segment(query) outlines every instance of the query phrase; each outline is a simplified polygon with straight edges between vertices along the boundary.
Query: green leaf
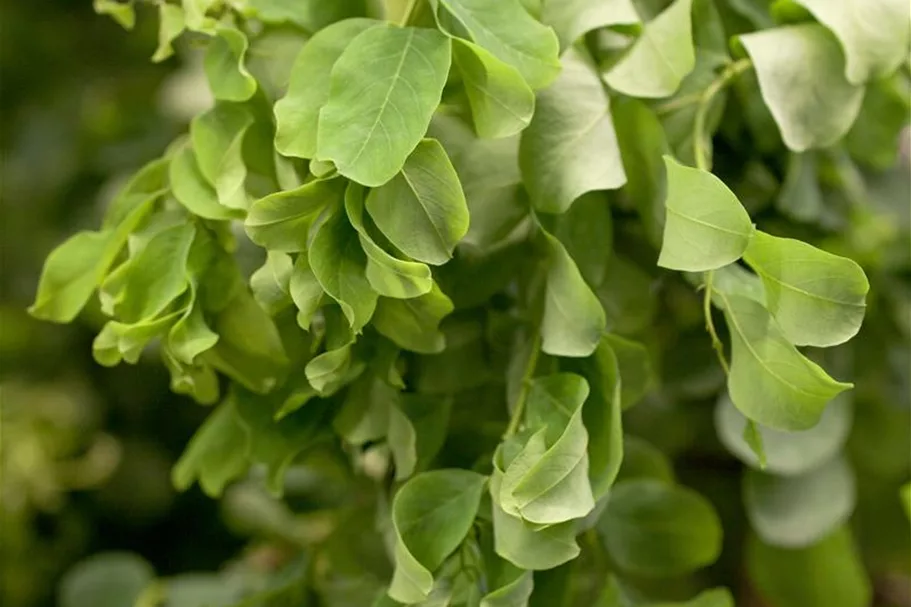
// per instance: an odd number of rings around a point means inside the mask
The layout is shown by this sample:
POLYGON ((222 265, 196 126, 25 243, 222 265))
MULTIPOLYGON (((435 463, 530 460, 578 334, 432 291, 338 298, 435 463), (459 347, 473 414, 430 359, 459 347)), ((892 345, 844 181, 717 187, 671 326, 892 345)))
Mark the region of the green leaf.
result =
POLYGON ((474 521, 487 478, 471 471, 454 469, 429 472, 414 477, 400 489, 393 500, 392 516, 395 533, 395 570, 389 590, 389 597, 404 603, 417 603, 428 597, 433 587, 433 573, 464 539, 474 521))
POLYGON ((203 64, 212 94, 217 100, 241 102, 250 99, 257 90, 257 83, 244 64, 248 43, 246 36, 238 29, 223 26, 218 28, 206 51, 203 64))
POLYGON ((902 63, 908 59, 908 50, 911 43, 911 28, 907 27, 911 19, 911 10, 904 0, 794 0, 811 12, 816 19, 835 33, 839 40, 846 56, 845 74, 850 84, 861 85, 870 80, 886 76, 897 70, 902 63))
POLYGON ((776 201, 776 208, 783 214, 796 221, 805 222, 818 222, 825 212, 825 204, 818 179, 817 158, 814 152, 790 153, 787 168, 786 177, 776 201))
POLYGON ((522 570, 507 562, 492 555, 488 556, 485 552, 485 565, 491 590, 481 598, 479 607, 527 607, 529 599, 534 589, 534 580, 531 572, 522 570))
POLYGON ((126 184, 111 201, 106 209, 102 225, 103 229, 113 228, 121 224, 133 211, 142 206, 150 199, 155 199, 162 195, 168 190, 169 184, 168 170, 170 157, 166 156, 152 160, 132 176, 126 184))
POLYGON ((446 263, 452 256, 455 246, 468 231, 469 211, 458 177, 442 145, 432 138, 421 141, 407 159, 399 174, 386 184, 370 192, 366 201, 367 211, 379 229, 395 247, 416 260, 436 265, 446 263))
POLYGON ((367 257, 366 276, 374 290, 381 296, 403 299, 414 298, 429 292, 434 284, 429 267, 422 263, 402 260, 389 254, 373 240, 364 222, 364 188, 352 183, 347 188, 345 198, 345 210, 352 227, 357 231, 360 243, 367 257))
POLYGON ((907 483, 903 485, 900 491, 900 498, 905 511, 910 520, 911 518, 911 483, 907 483))
POLYGON ((681 271, 699 272, 720 268, 738 260, 746 249, 754 231, 749 215, 734 195, 719 178, 704 170, 686 167, 665 155, 668 184, 666 207, 667 211, 662 248, 658 261, 658 266, 681 271))
POLYGON ((186 28, 184 11, 180 6, 172 4, 162 3, 158 5, 159 7, 159 21, 158 46, 152 58, 152 62, 160 62, 172 56, 174 52, 172 45, 173 41, 180 36, 186 28))
POLYGON ((378 187, 389 181, 399 172, 426 132, 432 115, 439 103, 449 70, 451 58, 451 46, 448 38, 436 30, 382 26, 369 29, 355 37, 347 46, 332 68, 330 92, 327 102, 320 111, 318 125, 317 159, 333 162, 341 174, 365 186, 378 187), (364 64, 369 62, 371 69, 364 71, 364 64))
POLYGON ((628 96, 644 98, 656 98, 667 97, 676 92, 684 78, 692 71, 695 65, 695 54, 692 30, 692 0, 675 0, 671 5, 654 19, 645 24, 640 35, 627 54, 604 75, 605 82, 612 88, 628 96))
POLYGON ((288 252, 305 251, 307 247, 311 228, 322 211, 327 207, 342 200, 344 180, 337 179, 311 181, 293 190, 277 192, 264 197, 254 202, 251 206, 245 221, 246 232, 252 241, 269 250, 288 252))
POLYGON ((431 126, 431 135, 440 139, 451 159, 459 177, 469 210, 470 220, 469 231, 461 241, 481 249, 487 249, 505 239, 528 214, 528 207, 523 188, 518 162, 518 136, 495 140, 477 138, 466 125, 453 118, 438 114, 431 126))
POLYGON ((133 323, 153 319, 163 312, 168 305, 188 289, 187 266, 191 246, 197 230, 192 223, 164 229, 151 238, 148 243, 130 262, 123 279, 122 296, 115 306, 115 312, 120 319, 128 323, 133 323))
POLYGON ((544 526, 530 524, 506 513, 497 503, 503 473, 501 467, 495 462, 495 469, 490 481, 490 493, 493 503, 492 517, 494 530, 494 540, 496 553, 520 569, 543 570, 554 568, 577 557, 581 550, 575 540, 576 530, 576 521, 569 521, 561 524, 544 526))
POLYGON ((99 607, 120 607, 136 603, 143 591, 155 581, 155 573, 150 564, 137 555, 125 552, 101 552, 80 561, 66 572, 60 582, 59 599, 59 607, 81 607, 88 605, 99 607))
POLYGON ((249 452, 247 431, 238 417, 233 399, 228 399, 212 412, 190 440, 184 452, 172 470, 172 482, 179 491, 185 491, 197 478, 203 491, 211 497, 219 497, 229 482, 245 473, 248 467, 247 459, 249 452))
POLYGON ((775 28, 740 36, 740 40, 754 62, 762 97, 779 127, 785 144, 792 150, 798 152, 832 145, 846 134, 859 113, 863 97, 863 88, 853 85, 844 78, 844 57, 835 38, 821 25, 808 24, 775 28))
POLYGON ((196 117, 191 121, 190 130, 191 139, 199 170, 209 184, 213 186, 222 205, 235 209, 246 209, 248 205, 244 184, 247 174, 242 154, 242 146, 245 134, 253 121, 253 116, 243 106, 227 103, 220 103, 210 110, 196 117))
POLYGON ((170 352, 178 361, 187 365, 193 365, 200 354, 211 349, 219 341, 219 336, 209 328, 200 305, 194 302, 192 306, 188 307, 181 318, 172 326, 168 334, 167 344, 170 352))
POLYGON ((691 600, 683 602, 665 603, 649 603, 647 607, 735 607, 734 600, 729 590, 722 588, 715 588, 717 589, 706 590, 691 600))
POLYGON ((771 476, 757 471, 748 471, 744 479, 743 493, 746 513, 752 527, 763 541, 771 545, 789 548, 802 548, 814 544, 846 522, 854 510, 856 495, 854 474, 846 461, 839 456, 822 465, 798 475, 786 477, 771 476))
POLYGON ((490 52, 495 57, 517 69, 533 90, 543 88, 552 82, 560 71, 559 44, 554 32, 531 17, 518 0, 502 0, 494 3, 483 0, 435 0, 438 16, 445 22, 447 17, 455 21, 453 28, 448 28, 453 33, 459 35, 454 29, 464 31, 476 44, 490 52))
POLYGON ((626 179, 610 114, 609 99, 592 65, 578 52, 570 51, 562 58, 563 70, 550 87, 538 93, 536 110, 529 127, 522 134, 519 155, 520 166, 533 206, 540 211, 550 213, 564 213, 578 197, 589 191, 615 189, 623 185, 626 179))
POLYGON ((316 156, 319 113, 329 98, 330 90, 330 75, 333 67, 346 48, 355 37, 370 27, 376 26, 378 22, 367 19, 347 19, 322 29, 309 39, 299 53, 292 68, 287 94, 274 105, 276 124, 275 147, 283 155, 304 158, 312 158, 316 156))
POLYGON ((135 10, 132 2, 121 2, 117 0, 93 0, 93 10, 98 14, 107 14, 126 30, 132 30, 135 24, 135 10))
POLYGON ((664 577, 685 574, 713 563, 720 555, 722 534, 720 520, 710 503, 697 493, 684 487, 670 485, 654 480, 632 480, 616 484, 610 492, 606 508, 598 524, 605 545, 612 558, 625 570, 638 575, 664 577))
POLYGON ((157 196, 153 195, 139 204, 115 227, 110 227, 101 232, 79 232, 52 251, 46 260, 39 283, 35 301, 28 310, 29 314, 38 319, 62 323, 70 322, 79 314, 95 290, 105 278, 131 233, 149 213, 157 196))
POLYGON ((258 18, 267 23, 291 23, 298 26, 308 32, 314 32, 318 33, 325 28, 331 27, 332 23, 351 17, 355 17, 363 14, 365 9, 365 0, 335 0, 328 2, 321 0, 247 0, 246 2, 258 18))
POLYGON ((594 289, 600 286, 604 281, 606 271, 613 255, 613 222, 610 207, 610 202, 604 192, 591 192, 581 197, 563 214, 556 218, 554 234, 561 242, 579 269, 586 282, 594 289))
POLYGON ((788 341, 798 346, 809 345, 820 347, 828 347, 844 343, 856 335, 863 321, 866 295, 869 290, 869 283, 861 267, 852 260, 823 251, 801 241, 776 237, 756 231, 743 257, 762 279, 765 289, 768 307, 788 341))
POLYGON ((554 356, 583 357, 591 355, 597 347, 606 324, 605 314, 597 298, 585 282, 576 265, 558 240, 545 232, 544 235, 550 250, 550 264, 547 275, 544 310, 541 329, 543 351, 554 356))
POLYGON ((500 489, 498 504, 506 513, 531 523, 542 525, 552 525, 584 517, 594 509, 594 500, 589 482, 588 434, 582 419, 583 404, 588 396, 589 388, 584 378, 574 374, 562 373, 537 379, 530 385, 526 411, 530 426, 535 432, 528 440, 522 450, 505 469, 500 489))
POLYGON ((559 39, 561 49, 566 50, 578 39, 587 32, 604 27, 636 24, 641 21, 632 0, 544 0, 541 21, 554 29, 559 39))
POLYGON ((805 607, 809 605, 836 605, 840 607, 865 607, 871 604, 872 592, 870 581, 854 546, 850 531, 847 527, 843 527, 810 547, 799 549, 786 549, 769 546, 754 538, 747 545, 747 566, 751 580, 759 594, 771 603, 779 607, 805 607))
POLYGON ((290 305, 292 301, 290 290, 291 277, 294 272, 294 265, 289 255, 280 252, 268 251, 265 263, 250 276, 250 284, 254 299, 267 313, 274 316, 290 305))
POLYGON ((109 320, 98 334, 92 344, 93 356, 98 363, 104 366, 115 366, 123 360, 131 364, 137 363, 143 350, 151 340, 169 331, 185 312, 181 310, 158 318, 141 320, 131 323, 122 323, 109 320))
POLYGON ((307 253, 311 269, 325 292, 339 304, 352 329, 357 333, 369 322, 377 306, 377 294, 371 287, 365 275, 367 261, 366 256, 361 248, 357 233, 349 224, 341 204, 336 204, 330 215, 319 227, 307 253))
POLYGON ((611 109, 627 182, 622 191, 629 197, 630 201, 641 218, 650 241, 656 246, 660 246, 665 220, 665 203, 667 187, 666 173, 662 159, 670 150, 662 124, 651 108, 636 99, 620 98, 613 103, 611 109))
POLYGON ((182 5, 186 15, 187 28, 194 31, 206 31, 212 29, 215 23, 214 19, 206 17, 206 13, 221 1, 219 0, 182 0, 182 5))
POLYGON ((621 411, 623 376, 619 366, 616 351, 611 345, 608 336, 604 336, 593 356, 582 365, 584 374, 588 380, 591 392, 582 411, 582 418, 588 435, 589 478, 594 499, 598 501, 606 494, 617 477, 624 455, 624 447, 621 411))
MULTIPOLYGON (((808 430, 796 432, 783 432, 761 426, 757 426, 767 455, 765 471, 771 474, 790 476, 802 474, 820 466, 840 451, 848 437, 852 420, 852 408, 848 399, 843 395, 835 399, 823 412, 818 423, 808 430)), ((727 397, 721 397, 715 410, 715 425, 721 443, 736 457, 754 469, 760 469, 758 460, 752 449, 743 440, 747 420, 727 397)))
POLYGON ((639 437, 627 434, 623 436, 623 461, 616 479, 617 483, 633 479, 653 479, 670 484, 674 484, 674 473, 672 464, 666 455, 656 447, 647 441, 639 437))
POLYGON ((404 349, 425 354, 440 353, 445 347, 445 337, 439 330, 439 325, 443 318, 451 313, 454 308, 450 299, 435 284, 427 294, 409 299, 379 298, 372 324, 377 331, 404 349))
POLYGON ((827 403, 844 390, 851 388, 852 384, 835 381, 820 367, 801 354, 787 339, 766 308, 754 300, 737 295, 728 295, 718 292, 731 333, 732 357, 728 387, 732 400, 739 410, 750 419, 777 430, 794 431, 809 429, 817 423, 827 403))
POLYGON ((845 139, 845 145, 853 158, 868 167, 878 171, 885 171, 896 166, 901 149, 900 141, 902 129, 907 122, 911 104, 907 94, 907 82, 901 72, 891 78, 872 82, 867 87, 859 115, 845 139))
POLYGON ((306 331, 310 329, 310 324, 315 313, 322 303, 324 291, 311 268, 307 254, 300 254, 296 260, 289 281, 289 293, 298 310, 297 319, 298 325, 306 331))
POLYGON ((620 396, 623 411, 630 408, 640 401, 653 385, 654 377, 650 355, 644 344, 611 334, 607 334, 603 338, 613 351, 616 357, 622 386, 620 396))
POLYGON ((520 73, 510 65, 498 59, 482 47, 461 39, 453 39, 453 60, 460 72, 471 109, 476 132, 480 137, 499 138, 511 136, 523 130, 530 122, 535 109, 535 96, 520 73))
POLYGON ((205 360, 247 388, 259 393, 270 392, 284 376, 288 362, 277 328, 270 317, 256 302, 246 289, 238 289, 213 320, 213 330, 221 337, 215 347, 204 355, 205 360))
MULTIPOLYGON (((243 211, 237 208, 230 208, 220 202, 216 190, 206 179, 200 169, 197 156, 189 145, 183 145, 171 159, 169 170, 169 176, 174 198, 193 214, 203 218, 215 220, 229 220, 243 217, 243 211)), ((242 188, 239 192, 244 196, 242 188)))

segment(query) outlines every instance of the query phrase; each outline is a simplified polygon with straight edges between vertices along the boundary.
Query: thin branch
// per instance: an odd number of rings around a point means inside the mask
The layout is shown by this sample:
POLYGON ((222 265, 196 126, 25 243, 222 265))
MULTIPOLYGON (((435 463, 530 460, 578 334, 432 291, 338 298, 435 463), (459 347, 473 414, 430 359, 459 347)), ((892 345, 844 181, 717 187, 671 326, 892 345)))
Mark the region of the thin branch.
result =
POLYGON ((705 127, 707 118, 712 102, 719 92, 725 88, 732 80, 745 71, 752 68, 752 62, 749 58, 739 60, 728 65, 718 78, 709 85, 702 93, 699 100, 694 120, 693 137, 694 154, 697 168, 710 171, 711 165, 711 152, 705 148, 706 131, 705 127))

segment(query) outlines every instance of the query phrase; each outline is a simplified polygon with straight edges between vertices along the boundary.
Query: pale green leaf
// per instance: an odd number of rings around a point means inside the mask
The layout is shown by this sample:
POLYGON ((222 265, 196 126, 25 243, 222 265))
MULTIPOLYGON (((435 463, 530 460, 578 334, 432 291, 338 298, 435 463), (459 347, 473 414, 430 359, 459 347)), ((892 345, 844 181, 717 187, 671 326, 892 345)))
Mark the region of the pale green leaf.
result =
POLYGON ((181 317, 184 311, 176 311, 160 317, 141 320, 131 323, 124 323, 113 321, 106 323, 93 342, 92 347, 93 356, 98 363, 104 366, 114 366, 123 361, 132 364, 137 363, 143 350, 151 340, 168 332, 181 317))
POLYGON ((135 10, 132 2, 123 2, 116 0, 93 0, 93 10, 98 14, 107 14, 125 29, 132 30, 135 24, 135 10))
POLYGON ((493 504, 493 513, 494 541, 496 553, 520 569, 543 570, 554 568, 577 557, 581 550, 575 540, 576 530, 575 521, 546 526, 532 525, 506 513, 497 502, 503 473, 497 464, 490 482, 490 493, 493 504))
POLYGON ((618 483, 628 480, 637 479, 653 479, 670 484, 676 482, 672 464, 668 457, 659 449, 647 441, 639 437, 627 434, 623 436, 623 460, 616 481, 618 483))
POLYGON ((640 35, 627 54, 605 74, 605 82, 612 88, 628 96, 644 98, 656 98, 667 97, 675 93, 683 80, 695 67, 695 53, 692 29, 692 0, 675 0, 670 6, 651 21, 645 24, 640 35))
POLYGON ((697 272, 721 268, 739 259, 747 248, 754 231, 749 215, 735 196, 720 179, 707 171, 683 166, 668 156, 664 156, 668 182, 666 207, 667 213, 662 247, 658 262, 659 266, 675 270, 697 272))
POLYGON ((499 138, 511 136, 524 129, 530 123, 535 107, 535 96, 520 73, 510 65, 498 59, 482 47, 461 39, 453 39, 453 60, 460 72, 471 109, 476 132, 480 137, 499 138))
POLYGON ((810 605, 849 607, 866 607, 872 604, 872 592, 871 583, 860 559, 849 528, 843 527, 813 545, 800 549, 786 549, 769 546, 754 538, 747 544, 746 561, 750 578, 759 595, 778 607, 806 607, 810 605))
POLYGON ((317 129, 320 110, 329 99, 331 71, 336 62, 353 38, 379 22, 367 19, 348 19, 322 29, 307 41, 294 62, 286 95, 274 105, 276 124, 275 147, 282 155, 313 159, 317 150, 317 129))
POLYGON ((196 231, 194 224, 185 224, 164 229, 151 238, 148 243, 130 262, 123 279, 122 296, 115 306, 115 312, 119 319, 127 323, 134 323, 154 318, 164 311, 167 306, 189 288, 187 266, 190 250, 196 231))
POLYGON ((169 155, 152 160, 135 173, 111 201, 106 209, 102 224, 103 229, 117 227, 137 208, 141 206, 151 198, 155 198, 167 191, 169 184, 168 170, 169 166, 169 155))
POLYGON ((361 247, 358 234, 349 223, 341 203, 337 203, 331 211, 331 215, 320 225, 307 252, 311 269, 325 292, 339 304, 352 329, 357 333, 369 322, 377 306, 377 294, 372 288, 365 275, 367 259, 361 247))
POLYGON ((242 154, 242 146, 246 132, 253 121, 253 116, 242 106, 229 103, 220 103, 210 110, 194 118, 190 125, 190 134, 198 168, 208 183, 214 187, 220 203, 227 207, 244 209, 248 206, 244 184, 247 174, 242 154))
POLYGON ((502 61, 516 68, 533 89, 542 88, 550 84, 560 71, 558 40, 554 32, 531 17, 518 0, 501 0, 494 2, 483 0, 436 0, 439 18, 450 17, 457 22, 459 29, 463 29, 474 42, 502 61), (438 9, 445 9, 445 15, 438 9))
POLYGON ((788 548, 802 548, 815 543, 845 523, 851 515, 856 502, 856 490, 854 474, 849 465, 843 458, 838 457, 796 476, 782 477, 774 476, 755 471, 748 471, 744 479, 743 494, 746 513, 752 527, 763 541, 771 545, 788 548))
POLYGON ((249 100, 257 90, 257 82, 246 68, 244 63, 248 45, 247 37, 238 29, 223 26, 218 28, 206 51, 203 64, 212 94, 218 100, 239 102, 249 100))
POLYGON ((266 261, 250 276, 250 286, 255 300, 267 313, 274 316, 292 303, 290 291, 290 282, 294 269, 294 265, 289 255, 273 251, 268 251, 266 261))
MULTIPOLYGON (((171 159, 169 170, 169 176, 174 198, 188 210, 195 215, 208 219, 217 220, 229 220, 243 217, 243 211, 237 208, 232 209, 219 202, 218 194, 214 188, 206 179, 200 169, 197 156, 189 145, 183 145, 171 159)), ((242 188, 239 193, 244 194, 242 188)))
POLYGON ((392 517, 395 534, 395 570, 389 590, 390 597, 403 603, 417 603, 427 598, 433 588, 433 573, 462 542, 474 521, 487 478, 471 471, 454 469, 429 472, 411 478, 398 492, 393 500, 392 517))
POLYGON ((159 21, 158 46, 152 57, 152 62, 160 62, 172 56, 174 52, 172 45, 175 39, 179 37, 186 28, 184 11, 180 6, 163 2, 158 5, 159 9, 159 21))
POLYGON ((615 189, 625 184, 626 178, 610 114, 609 99, 593 67, 579 52, 572 51, 563 56, 563 70, 550 87, 538 93, 536 110, 530 125, 521 135, 519 158, 522 175, 534 207, 546 213, 563 213, 581 195, 589 191, 615 189))
POLYGON ((797 240, 775 237, 757 230, 744 255, 745 260, 763 280, 768 308, 775 318, 787 340, 798 346, 808 345, 820 347, 828 347, 844 343, 856 335, 864 319, 866 295, 869 289, 869 283, 861 267, 852 260, 829 253, 797 240))
POLYGON ((635 24, 641 21, 632 0, 543 0, 542 21, 554 29, 560 41, 561 49, 565 50, 584 34, 590 31, 604 27, 635 24))
POLYGON ((469 211, 457 174, 441 144, 432 138, 421 141, 407 159, 399 174, 386 184, 370 192, 366 201, 366 209, 379 229, 395 247, 416 260, 436 265, 444 264, 451 258, 455 246, 468 231, 469 211))
POLYGON ((297 319, 298 325, 307 332, 310 328, 310 324, 316 311, 322 303, 324 291, 310 267, 309 260, 307 254, 300 254, 296 260, 289 281, 289 293, 298 310, 297 319))
POLYGON ((345 381, 352 366, 352 348, 355 338, 346 318, 334 307, 325 309, 326 337, 326 351, 310 360, 305 367, 305 374, 310 385, 320 394, 326 396, 335 392, 345 381))
POLYGON ((432 115, 439 103, 449 70, 451 58, 451 44, 446 36, 435 30, 381 26, 368 29, 354 38, 334 64, 328 101, 320 111, 318 125, 317 159, 334 162, 340 174, 366 186, 377 187, 389 181, 399 172, 426 132, 432 115), (363 69, 367 62, 370 70, 363 69))
POLYGON ((445 337, 439 330, 439 322, 454 310, 451 300, 435 284, 427 294, 409 299, 380 298, 377 304, 372 324, 376 330, 402 348, 416 352, 430 354, 441 352, 445 346, 445 337))
POLYGON ((220 337, 210 329, 207 323, 201 306, 194 302, 192 306, 188 307, 181 318, 172 326, 168 334, 167 343, 169 351, 178 361, 187 365, 193 365, 199 355, 213 347, 220 337))
POLYGON ((732 357, 728 387, 733 403, 750 419, 774 429, 788 431, 807 430, 817 423, 827 403, 844 390, 851 388, 852 384, 835 381, 820 367, 801 354, 787 339, 767 309, 754 300, 737 295, 728 295, 716 292, 723 305, 731 335, 732 357))
POLYGON ((818 179, 818 165, 817 158, 814 152, 789 154, 786 176, 778 197, 776 201, 776 207, 781 213, 798 222, 816 222, 820 220, 826 211, 822 191, 818 179))
POLYGON ((58 607, 82 607, 88 605, 95 607, 120 607, 134 604, 140 596, 155 580, 155 573, 151 565, 140 557, 131 553, 121 552, 100 552, 80 561, 67 570, 60 581, 58 607))
POLYGON ((402 410, 392 403, 388 408, 388 426, 386 432, 387 441, 395 466, 395 478, 399 481, 406 479, 414 473, 417 463, 417 437, 414 426, 402 410))
POLYGON ((245 229, 252 241, 267 249, 285 252, 306 251, 311 227, 321 212, 327 207, 340 201, 343 195, 344 181, 340 179, 310 181, 294 190, 277 192, 255 201, 251 206, 245 221, 245 229))
POLYGON ((597 347, 606 324, 605 314, 598 299, 587 285, 577 267, 558 240, 545 232, 544 234, 550 250, 550 264, 547 275, 544 310, 541 329, 543 351, 554 356, 581 357, 589 356, 597 347))
POLYGON ((859 113, 864 93, 863 88, 846 81, 844 57, 836 39, 823 26, 811 24, 793 26, 775 28, 740 36, 740 40, 754 62, 762 97, 778 125, 785 144, 792 150, 798 152, 832 145, 846 134, 859 113))
POLYGON ((897 70, 902 63, 908 60, 911 40, 911 5, 904 0, 794 0, 811 12, 816 19, 835 33, 842 45, 846 58, 845 73, 848 81, 856 85, 861 85, 870 80, 886 76, 897 70))
POLYGON ((589 393, 589 386, 583 377, 569 373, 563 373, 536 379, 530 386, 526 409, 530 426, 535 429, 547 428, 532 435, 525 447, 505 469, 498 502, 507 514, 519 517, 528 522, 543 525, 552 525, 584 517, 594 509, 594 500, 589 482, 588 433, 583 422, 583 405, 589 393))
POLYGON ((494 573, 489 575, 489 587, 494 588, 481 598, 479 607, 527 607, 534 588, 534 580, 531 571, 524 571, 505 561, 493 557, 494 563, 488 562, 485 556, 485 564, 489 571, 495 566, 494 573))
POLYGON ((35 300, 28 310, 30 315, 41 320, 64 323, 72 321, 83 308, 95 290, 102 282, 131 234, 149 213, 158 195, 154 194, 145 196, 128 211, 124 204, 122 210, 125 215, 116 225, 109 225, 102 232, 80 232, 73 236, 50 253, 43 268, 35 300))
POLYGON ((697 493, 684 487, 666 484, 655 480, 632 480, 616 484, 610 492, 606 508, 598 524, 605 545, 612 558, 626 571, 645 576, 674 576, 690 572, 713 563, 720 555, 722 534, 720 520, 710 503, 697 493))
POLYGON ((388 253, 374 241, 364 221, 364 188, 354 183, 348 185, 345 196, 345 210, 351 224, 358 233, 358 238, 367 257, 366 276, 374 290, 381 296, 403 299, 413 298, 428 293, 434 285, 429 267, 422 263, 403 260, 388 253))

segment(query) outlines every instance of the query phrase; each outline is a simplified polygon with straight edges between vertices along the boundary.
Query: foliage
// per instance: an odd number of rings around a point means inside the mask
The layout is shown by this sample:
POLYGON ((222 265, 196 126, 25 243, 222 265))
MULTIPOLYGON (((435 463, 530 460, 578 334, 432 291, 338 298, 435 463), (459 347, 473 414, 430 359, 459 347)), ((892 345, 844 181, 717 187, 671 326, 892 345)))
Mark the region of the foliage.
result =
MULTIPOLYGON (((908 122, 910 15, 896 0, 821 2, 786 0, 450 0, 372 1, 186 0, 158 3, 161 42, 152 60, 168 59, 183 34, 204 48, 201 66, 215 103, 112 198, 99 230, 81 231, 50 253, 30 313, 38 319, 69 323, 96 293, 106 320, 91 348, 97 363, 109 367, 157 352, 170 374, 172 390, 214 408, 187 446, 171 477, 180 490, 196 482, 213 498, 252 481, 266 487, 256 524, 283 538, 285 562, 268 574, 240 570, 160 579, 132 555, 103 555, 70 571, 61 601, 148 605, 510 605, 734 605, 733 594, 755 593, 770 605, 868 605, 874 574, 910 575, 907 545, 882 547, 869 513, 881 507, 901 513, 899 487, 909 476, 907 449, 882 467, 879 430, 907 417, 908 298, 908 157, 899 160, 899 131, 908 122), (706 573, 724 551, 739 564, 736 518, 675 478, 668 456, 699 449, 725 460, 699 426, 711 422, 713 406, 719 442, 744 464, 742 508, 750 525, 743 552, 749 585, 729 572, 706 573), (327 460, 342 480, 323 533, 296 534, 284 497, 293 471, 318 469, 327 460), (853 24, 862 10, 877 33, 853 24)), ((95 9, 132 28, 135 4, 98 0, 95 9)), ((892 429, 899 452, 907 433, 892 429)))

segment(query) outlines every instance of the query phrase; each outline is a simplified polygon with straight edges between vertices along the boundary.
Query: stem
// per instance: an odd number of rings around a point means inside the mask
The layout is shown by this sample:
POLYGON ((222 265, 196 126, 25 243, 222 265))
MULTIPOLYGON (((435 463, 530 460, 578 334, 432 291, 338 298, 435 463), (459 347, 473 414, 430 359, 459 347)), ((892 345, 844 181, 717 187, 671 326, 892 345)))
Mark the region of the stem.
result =
POLYGON ((747 58, 729 64, 717 79, 710 84, 702 93, 699 100, 694 120, 693 138, 694 154, 697 168, 709 171, 711 166, 711 151, 705 148, 705 125, 712 102, 719 92, 724 89, 736 76, 753 67, 752 61, 747 58))
POLYGON ((705 273, 705 291, 703 303, 703 310, 705 318, 706 328, 711 338, 713 347, 716 353, 726 376, 730 371, 728 362, 725 356, 723 345, 717 334, 714 324, 712 316, 711 298, 713 290, 713 271, 709 271, 705 273))
POLYGON ((511 415, 509 424, 503 436, 504 440, 514 435, 518 430, 522 419, 531 381, 536 368, 541 344, 541 336, 537 332, 531 343, 531 352, 525 368, 519 393, 511 415))

